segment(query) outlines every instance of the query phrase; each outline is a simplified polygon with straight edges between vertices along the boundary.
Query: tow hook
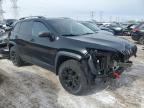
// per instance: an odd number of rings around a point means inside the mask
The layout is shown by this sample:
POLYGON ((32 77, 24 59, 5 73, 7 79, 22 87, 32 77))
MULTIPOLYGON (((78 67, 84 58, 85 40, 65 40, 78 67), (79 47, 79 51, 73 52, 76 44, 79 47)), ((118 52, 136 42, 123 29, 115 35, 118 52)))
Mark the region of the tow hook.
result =
POLYGON ((121 78, 120 77, 120 76, 119 72, 116 71, 112 73, 112 77, 115 79, 121 78))

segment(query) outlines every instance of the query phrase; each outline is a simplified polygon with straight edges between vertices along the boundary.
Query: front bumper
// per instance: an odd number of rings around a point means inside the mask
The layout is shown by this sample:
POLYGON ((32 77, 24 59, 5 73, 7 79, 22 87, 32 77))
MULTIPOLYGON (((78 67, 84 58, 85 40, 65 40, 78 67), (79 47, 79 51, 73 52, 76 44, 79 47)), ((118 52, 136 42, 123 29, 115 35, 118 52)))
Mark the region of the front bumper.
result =
POLYGON ((92 54, 88 54, 89 58, 88 59, 89 70, 90 68, 91 73, 97 77, 112 77, 114 73, 115 74, 116 74, 120 75, 123 71, 132 66, 133 63, 130 61, 129 60, 130 57, 136 55, 134 54, 136 53, 131 50, 131 52, 129 51, 126 52, 124 57, 122 58, 119 57, 116 61, 115 58, 113 58, 111 54, 107 53, 103 53, 97 54, 99 53, 94 51, 92 54), (133 54, 131 53, 133 52, 133 54), (94 56, 95 55, 97 56, 94 56))
POLYGON ((103 63, 104 65, 105 63, 105 70, 104 68, 102 73, 101 69, 97 69, 96 66, 97 68, 96 63, 95 65, 92 59, 92 57, 90 57, 88 61, 88 63, 90 70, 92 73, 93 74, 97 76, 95 77, 110 77, 114 74, 112 73, 118 73, 119 75, 126 69, 132 66, 134 64, 130 61, 124 62, 118 62, 115 64, 110 64, 111 61, 103 63))

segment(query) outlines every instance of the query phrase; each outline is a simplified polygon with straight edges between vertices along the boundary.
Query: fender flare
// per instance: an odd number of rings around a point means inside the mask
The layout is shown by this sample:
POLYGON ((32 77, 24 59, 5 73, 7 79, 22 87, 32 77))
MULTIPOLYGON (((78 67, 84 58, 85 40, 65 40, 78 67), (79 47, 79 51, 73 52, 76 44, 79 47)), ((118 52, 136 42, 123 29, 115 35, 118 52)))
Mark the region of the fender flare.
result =
POLYGON ((57 75, 58 73, 58 69, 57 71, 58 66, 58 62, 60 57, 63 56, 70 57, 75 59, 79 61, 82 59, 82 56, 79 54, 74 53, 65 51, 59 51, 56 56, 55 61, 55 71, 57 75))

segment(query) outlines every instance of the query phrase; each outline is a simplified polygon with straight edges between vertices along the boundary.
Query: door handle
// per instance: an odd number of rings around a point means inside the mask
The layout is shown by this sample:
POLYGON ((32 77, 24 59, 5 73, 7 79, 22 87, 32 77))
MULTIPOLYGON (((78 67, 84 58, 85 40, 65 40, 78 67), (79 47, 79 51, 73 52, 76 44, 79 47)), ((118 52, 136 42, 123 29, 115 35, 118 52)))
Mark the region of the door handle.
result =
POLYGON ((32 39, 29 41, 33 42, 36 40, 32 39))

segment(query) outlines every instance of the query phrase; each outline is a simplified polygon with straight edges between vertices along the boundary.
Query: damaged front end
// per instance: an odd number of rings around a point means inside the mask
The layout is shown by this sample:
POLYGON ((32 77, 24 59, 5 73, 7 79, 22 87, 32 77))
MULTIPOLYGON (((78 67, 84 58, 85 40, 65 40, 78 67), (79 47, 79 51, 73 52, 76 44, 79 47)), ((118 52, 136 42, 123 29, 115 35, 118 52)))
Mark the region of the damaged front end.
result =
POLYGON ((132 56, 136 56, 137 48, 136 46, 128 50, 123 51, 123 53, 117 52, 111 52, 105 51, 93 50, 91 49, 87 55, 88 59, 88 63, 90 70, 96 77, 96 78, 109 77, 115 78, 119 78, 119 77, 123 71, 129 67, 133 66, 132 65, 132 62, 128 59, 132 56))

